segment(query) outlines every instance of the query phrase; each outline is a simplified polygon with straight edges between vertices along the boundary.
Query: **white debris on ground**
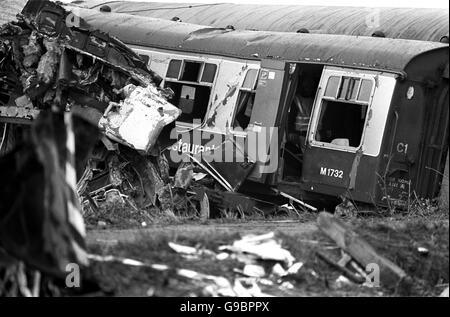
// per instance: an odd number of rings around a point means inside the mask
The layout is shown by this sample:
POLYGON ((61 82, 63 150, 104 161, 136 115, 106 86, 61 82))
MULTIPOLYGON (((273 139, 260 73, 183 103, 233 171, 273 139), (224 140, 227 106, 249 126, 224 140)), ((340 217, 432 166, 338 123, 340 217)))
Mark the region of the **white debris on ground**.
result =
POLYGON ((233 285, 223 277, 213 277, 199 274, 192 271, 183 270, 183 276, 197 281, 201 280, 202 282, 209 281, 210 283, 203 288, 204 295, 215 296, 261 297, 270 296, 262 291, 259 285, 266 286, 271 286, 278 285, 280 290, 288 291, 296 288, 291 282, 283 280, 284 277, 297 275, 303 266, 303 262, 295 262, 296 260, 288 250, 282 248, 281 241, 276 240, 274 232, 261 235, 248 235, 230 245, 218 247, 218 254, 211 250, 177 244, 172 242, 168 243, 169 247, 177 253, 187 259, 200 259, 206 255, 218 261, 231 260, 236 260, 244 264, 244 268, 234 268, 233 272, 236 274, 233 285), (266 267, 272 267, 266 271, 266 267))
POLYGON ((288 267, 292 266, 295 260, 291 253, 287 250, 282 248, 280 242, 276 240, 273 232, 268 233, 268 234, 256 236, 252 235, 245 236, 240 240, 236 241, 230 246, 223 246, 218 249, 221 251, 227 251, 235 255, 240 259, 246 262, 247 260, 251 262, 255 260, 268 260, 277 261, 283 263, 288 267))

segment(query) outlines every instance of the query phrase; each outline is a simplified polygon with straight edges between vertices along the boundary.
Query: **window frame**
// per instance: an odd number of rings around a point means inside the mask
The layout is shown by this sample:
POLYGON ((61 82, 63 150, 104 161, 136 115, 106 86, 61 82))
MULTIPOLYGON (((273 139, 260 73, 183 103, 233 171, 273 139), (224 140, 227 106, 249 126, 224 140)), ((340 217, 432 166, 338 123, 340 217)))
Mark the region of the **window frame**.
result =
POLYGON ((318 98, 314 103, 314 109, 312 114, 315 118, 308 130, 308 141, 311 145, 322 148, 344 151, 345 152, 356 153, 358 150, 363 148, 366 130, 372 107, 373 100, 376 88, 376 81, 373 74, 355 73, 345 69, 341 70, 337 70, 322 77, 319 89, 321 90, 318 98), (319 124, 321 120, 321 113, 324 105, 324 101, 328 101, 345 103, 363 106, 367 106, 366 116, 365 114, 364 124, 359 145, 355 147, 353 146, 344 146, 335 144, 328 142, 317 141, 316 138, 318 131, 319 124), (342 82, 344 77, 356 78, 359 79, 358 90, 357 89, 355 100, 347 100, 342 98, 338 98, 340 91, 342 82), (361 88, 363 80, 370 80, 372 84, 371 90, 368 101, 363 101, 357 100, 361 92, 361 88), (340 77, 338 86, 334 97, 326 96, 325 93, 329 80, 333 77, 340 77))
POLYGON ((182 59, 174 58, 169 61, 169 65, 172 61, 176 60, 181 61, 181 65, 176 78, 170 78, 166 76, 169 70, 169 66, 167 68, 166 73, 164 77, 164 82, 173 82, 190 85, 196 85, 212 87, 217 78, 219 66, 218 63, 202 61, 193 60, 189 59, 182 59), (183 72, 185 68, 186 62, 201 64, 197 79, 197 81, 186 81, 180 79, 183 72), (206 64, 213 64, 216 68, 212 83, 202 81, 203 76, 206 64))
MULTIPOLYGON (((163 85, 165 88, 167 83, 173 83, 190 86, 199 87, 208 87, 210 90, 210 94, 208 102, 209 103, 211 99, 214 86, 218 76, 220 63, 211 61, 197 60, 186 58, 175 58, 170 59, 164 76, 164 80, 163 85), (197 80, 199 80, 195 82, 191 81, 180 80, 182 74, 185 67, 186 62, 198 63, 201 64, 197 80), (202 80, 206 64, 210 64, 215 65, 215 72, 212 83, 200 81, 202 80), (167 76, 169 69, 171 61, 181 61, 181 65, 178 71, 178 74, 176 78, 168 78, 167 76)), ((184 126, 193 126, 195 123, 176 120, 177 124, 180 124, 184 126)), ((206 109, 205 115, 201 118, 201 122, 204 122, 208 113, 208 109, 206 109)))
MULTIPOLYGON (((236 129, 235 124, 236 117, 238 109, 239 102, 241 98, 242 92, 250 93, 251 94, 255 94, 254 99, 255 102, 257 86, 261 72, 261 68, 249 68, 245 73, 243 77, 242 82, 239 89, 238 96, 236 102, 236 106, 234 107, 233 114, 230 127, 233 131, 236 129), (254 70, 256 71, 256 75, 252 86, 250 86, 254 89, 251 89, 243 87, 245 81, 249 72, 254 70)), ((239 131, 234 131, 237 132, 239 131)))

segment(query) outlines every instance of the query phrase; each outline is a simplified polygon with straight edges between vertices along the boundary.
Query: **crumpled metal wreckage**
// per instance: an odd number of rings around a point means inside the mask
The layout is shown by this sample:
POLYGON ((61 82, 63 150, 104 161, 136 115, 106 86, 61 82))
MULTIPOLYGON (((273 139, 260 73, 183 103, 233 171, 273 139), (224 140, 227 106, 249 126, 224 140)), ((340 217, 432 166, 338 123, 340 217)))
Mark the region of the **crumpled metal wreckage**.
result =
MULTIPOLYGON (((80 18, 80 27, 67 27, 66 22, 68 14, 60 5, 44 1, 29 1, 16 23, 11 23, 2 27, 2 51, 4 55, 2 65, 2 77, 6 76, 3 90, 10 95, 8 102, 0 103, 0 116, 14 122, 18 122, 35 119, 40 112, 53 107, 57 103, 77 116, 81 117, 99 128, 108 139, 103 137, 103 149, 118 154, 122 145, 144 155, 152 151, 156 154, 155 145, 162 128, 175 120, 180 114, 180 110, 166 101, 164 97, 167 92, 156 89, 162 79, 146 67, 145 63, 131 50, 118 40, 102 32, 90 30, 80 18)), ((112 164, 119 159, 115 157, 109 165, 113 171, 116 167, 112 164)), ((109 184, 118 187, 118 178, 109 184)), ((144 170, 138 170, 138 174, 145 174, 144 170)), ((91 165, 95 172, 99 169, 91 165)), ((154 197, 149 198, 154 204, 154 197)), ((90 180, 85 177, 84 181, 90 180)))
MULTIPOLYGON (((217 176, 221 171, 200 163, 196 166, 195 175, 206 171, 210 175, 199 181, 194 180, 194 186, 179 186, 168 178, 168 161, 160 151, 169 144, 159 147, 157 142, 168 143, 159 137, 162 129, 166 127, 180 115, 180 110, 166 101, 164 97, 170 98, 172 91, 157 88, 163 80, 149 69, 139 56, 117 39, 99 31, 93 30, 81 19, 77 19, 78 26, 67 26, 68 13, 60 6, 52 2, 30 0, 19 17, 19 21, 3 26, 1 32, 2 40, 1 49, 2 53, 0 98, 7 99, 0 102, 0 118, 16 123, 28 122, 45 109, 50 109, 57 103, 66 110, 98 127, 102 133, 101 144, 96 146, 87 164, 84 160, 76 159, 78 179, 77 191, 82 200, 83 210, 94 211, 118 190, 122 199, 135 208, 144 208, 156 206, 165 211, 176 209, 188 210, 192 205, 192 200, 186 200, 187 195, 191 196, 197 210, 201 209, 201 203, 210 200, 215 213, 220 216, 232 209, 241 214, 259 212, 263 209, 270 212, 279 207, 275 204, 256 201, 225 187, 225 191, 216 183, 223 178, 217 176)), ((236 170, 236 165, 232 164, 226 168, 236 170)), ((210 214, 204 209, 204 214, 210 214)))
POLYGON ((159 153, 158 137, 162 129, 178 117, 182 111, 166 101, 168 91, 157 89, 161 81, 134 52, 118 40, 104 33, 91 29, 80 19, 80 25, 72 26, 66 23, 69 13, 58 4, 48 1, 30 0, 16 21, 0 26, 0 128, 1 132, 0 167, 3 175, 0 183, 0 263, 8 256, 26 263, 35 269, 56 276, 65 276, 67 263, 88 264, 84 247, 84 224, 72 218, 81 217, 79 201, 94 201, 92 194, 96 181, 106 183, 100 189, 109 187, 121 190, 128 188, 128 194, 134 194, 138 208, 156 203, 156 192, 169 181, 159 153), (78 184, 69 185, 68 176, 72 166, 77 176, 78 184), (71 139, 76 140, 74 149, 70 149, 71 139), (67 128, 73 124, 73 131, 67 128))

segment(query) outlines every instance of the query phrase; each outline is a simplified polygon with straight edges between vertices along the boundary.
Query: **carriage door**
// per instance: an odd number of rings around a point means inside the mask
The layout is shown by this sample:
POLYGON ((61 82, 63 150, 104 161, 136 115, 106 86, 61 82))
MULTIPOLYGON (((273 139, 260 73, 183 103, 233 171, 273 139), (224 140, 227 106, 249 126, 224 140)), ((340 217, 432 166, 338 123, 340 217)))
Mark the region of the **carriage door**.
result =
POLYGON ((306 190, 337 196, 345 194, 358 201, 370 201, 370 196, 374 194, 375 187, 377 182, 376 175, 377 164, 388 113, 396 80, 395 77, 381 73, 339 68, 326 66, 324 70, 319 87, 308 132, 307 148, 304 155, 304 162, 302 170, 302 181, 306 190))
POLYGON ((286 94, 286 80, 289 75, 289 64, 281 61, 269 60, 262 60, 260 73, 256 90, 255 102, 252 112, 248 129, 248 155, 256 162, 255 167, 249 177, 250 180, 263 183, 272 183, 276 180, 274 177, 278 169, 279 147, 281 133, 278 133, 278 122, 281 115, 281 109, 285 102, 286 94))

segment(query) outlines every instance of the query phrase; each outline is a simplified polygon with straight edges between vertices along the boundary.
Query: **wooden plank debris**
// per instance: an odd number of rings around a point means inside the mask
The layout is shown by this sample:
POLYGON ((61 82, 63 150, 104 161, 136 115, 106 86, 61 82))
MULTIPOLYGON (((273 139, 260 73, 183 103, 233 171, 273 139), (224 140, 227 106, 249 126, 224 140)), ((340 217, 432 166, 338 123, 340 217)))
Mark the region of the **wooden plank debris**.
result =
POLYGON ((373 247, 348 226, 328 212, 323 212, 319 214, 317 222, 319 228, 339 246, 343 250, 347 253, 364 268, 374 264, 378 265, 379 271, 380 283, 387 288, 393 288, 399 293, 404 295, 408 294, 412 285, 411 280, 404 270, 388 259, 378 254, 373 247))

